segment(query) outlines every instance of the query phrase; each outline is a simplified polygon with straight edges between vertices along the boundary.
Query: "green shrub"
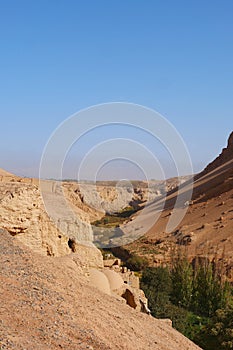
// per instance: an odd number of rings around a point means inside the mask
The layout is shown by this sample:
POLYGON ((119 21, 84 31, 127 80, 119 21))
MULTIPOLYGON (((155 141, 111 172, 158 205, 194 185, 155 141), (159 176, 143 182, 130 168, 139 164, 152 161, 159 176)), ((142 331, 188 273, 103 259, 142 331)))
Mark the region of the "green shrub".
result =
POLYGON ((220 309, 216 311, 214 316, 210 321, 194 339, 196 342, 206 350, 218 349, 225 350, 229 350, 233 349, 233 307, 230 305, 224 309, 220 309))
POLYGON ((140 257, 136 255, 132 255, 126 262, 126 266, 130 269, 134 271, 140 271, 144 269, 148 266, 148 260, 144 258, 140 257))
POLYGON ((149 302, 149 307, 152 311, 152 315, 156 317, 167 317, 167 304, 169 303, 171 290, 172 288, 172 283, 169 271, 167 268, 160 267, 156 268, 148 268, 143 271, 140 283, 141 287, 144 291, 147 298, 149 302))
POLYGON ((192 295, 193 289, 193 271, 192 266, 188 261, 186 257, 178 256, 173 263, 173 266, 171 271, 172 287, 173 285, 171 296, 172 303, 178 306, 181 306, 187 309, 189 306, 191 302, 192 295))
POLYGON ((141 287, 144 291, 153 316, 159 318, 169 318, 173 321, 173 326, 179 331, 199 345, 205 350, 233 350, 233 312, 232 289, 228 283, 222 282, 216 272, 213 268, 211 263, 207 261, 204 265, 193 267, 184 256, 177 256, 173 261, 171 269, 161 267, 155 268, 147 268, 143 270, 141 280, 141 287))

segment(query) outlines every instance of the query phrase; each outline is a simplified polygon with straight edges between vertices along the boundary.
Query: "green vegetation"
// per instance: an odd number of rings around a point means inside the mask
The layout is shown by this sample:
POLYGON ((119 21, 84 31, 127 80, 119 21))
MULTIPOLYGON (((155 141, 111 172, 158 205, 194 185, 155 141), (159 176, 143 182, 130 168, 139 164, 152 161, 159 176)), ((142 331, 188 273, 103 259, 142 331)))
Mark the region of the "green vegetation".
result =
POLYGON ((166 267, 149 268, 143 269, 141 280, 141 287, 144 291, 149 303, 150 308, 153 316, 160 318, 171 318, 174 327, 206 350, 224 350, 233 349, 233 316, 232 289, 227 282, 223 282, 211 263, 207 259, 201 264, 194 266, 187 261, 186 257, 179 255, 174 259, 170 268, 166 267))
POLYGON ((126 266, 131 270, 136 271, 138 272, 144 270, 147 266, 148 268, 148 260, 145 258, 140 257, 134 254, 129 257, 125 263, 126 266))
POLYGON ((208 350, 217 349, 228 350, 233 349, 233 306, 229 304, 229 306, 223 309, 217 310, 207 326, 203 328, 197 336, 196 340, 202 348, 208 350))
POLYGON ((92 225, 99 227, 111 228, 118 227, 125 222, 127 218, 129 218, 132 214, 136 212, 136 211, 133 207, 129 206, 123 209, 119 212, 111 214, 107 214, 99 220, 92 222, 92 225))
POLYGON ((99 220, 92 222, 92 226, 93 225, 97 227, 99 227, 112 228, 117 227, 125 221, 126 220, 115 215, 112 215, 106 214, 106 216, 105 216, 99 220))
POLYGON ((133 206, 129 206, 127 207, 126 207, 123 209, 118 213, 117 212, 118 217, 124 218, 128 218, 129 217, 137 211, 137 210, 132 207, 133 206))
MULTIPOLYGON (((135 254, 131 254, 115 248, 111 250, 101 250, 104 258, 112 256, 112 251, 115 252, 117 257, 120 253, 120 258, 124 260, 126 266, 137 273, 140 278, 141 287, 144 291, 148 301, 153 316, 159 318, 167 318, 171 319, 175 328, 200 346, 205 350, 233 350, 233 291, 231 286, 223 280, 223 276, 218 271, 217 267, 206 258, 197 261, 193 264, 189 263, 186 256, 180 252, 173 254, 172 262, 170 267, 163 267, 149 268, 148 260, 135 254)), ((132 215, 135 211, 132 207, 128 207, 117 213, 108 214, 101 219, 92 224, 99 227, 116 228, 132 215)))

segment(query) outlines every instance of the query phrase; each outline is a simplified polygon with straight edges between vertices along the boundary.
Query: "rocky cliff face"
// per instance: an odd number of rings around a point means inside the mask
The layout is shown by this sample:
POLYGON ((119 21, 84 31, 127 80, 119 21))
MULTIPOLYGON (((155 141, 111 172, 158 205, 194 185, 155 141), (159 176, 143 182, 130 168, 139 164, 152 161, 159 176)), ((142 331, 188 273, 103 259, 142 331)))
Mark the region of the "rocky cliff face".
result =
POLYGON ((23 184, 16 182, 2 182, 0 185, 0 201, 1 205, 0 220, 0 227, 6 229, 14 236, 15 236, 35 251, 39 252, 45 255, 59 256, 64 255, 69 253, 69 248, 67 242, 67 238, 63 236, 59 237, 59 233, 48 217, 43 209, 43 205, 38 188, 36 186, 29 184, 23 184))
POLYGON ((87 183, 64 182, 63 186, 65 189, 65 193, 68 199, 75 207, 79 207, 83 211, 87 212, 90 217, 90 221, 94 221, 106 213, 111 213, 118 212, 127 207, 130 206, 137 208, 142 204, 146 202, 151 202, 165 194, 172 189, 174 189, 179 183, 183 183, 190 177, 186 176, 182 177, 169 179, 165 181, 157 181, 155 180, 147 182, 143 181, 133 181, 131 182, 123 181, 119 183, 110 182, 102 182, 95 184, 87 183))
MULTIPOLYGON (((95 270, 103 268, 103 260, 101 252, 92 244, 92 230, 89 221, 92 217, 98 217, 98 215, 104 215, 97 212, 92 208, 83 203, 80 193, 77 190, 77 184, 66 183, 56 187, 56 182, 49 181, 44 183, 44 188, 43 199, 47 201, 47 206, 51 205, 50 209, 51 217, 46 213, 44 205, 38 185, 28 182, 14 181, 2 181, 0 184, 0 201, 1 205, 0 220, 0 227, 7 230, 18 241, 20 241, 39 254, 57 257, 64 257, 63 262, 67 261, 66 256, 70 256, 70 260, 75 262, 81 269, 80 273, 89 275, 92 271, 96 271, 97 278, 94 273, 94 285, 99 286, 102 291, 106 292, 107 288, 112 293, 107 277, 101 271, 95 270), (65 192, 64 196, 69 198, 69 202, 68 206, 72 206, 76 216, 69 218, 70 212, 63 207, 63 203, 59 203, 62 188, 65 192), (107 287, 103 290, 103 278, 105 278, 107 287)), ((143 294, 138 285, 134 292, 130 291, 132 298, 135 298, 135 304, 140 310, 139 294, 143 294)), ((109 196, 114 193, 114 189, 104 188, 99 194, 103 196, 109 196)), ((123 280, 120 290, 120 295, 124 293, 126 289, 123 280)), ((91 195, 90 185, 85 192, 91 195)))
POLYGON ((32 184, 30 180, 22 182, 14 180, 15 181, 4 181, 0 182, 0 203, 1 207, 0 216, 0 228, 6 229, 11 235, 16 237, 16 239, 22 242, 34 251, 43 255, 56 256, 64 256, 73 252, 80 252, 85 266, 102 266, 102 255, 92 244, 81 247, 78 239, 79 235, 91 238, 92 234, 91 226, 88 222, 84 222, 81 226, 76 223, 69 222, 66 218, 55 224, 47 214, 45 210, 38 185, 32 184), (67 234, 63 234, 62 226, 65 226, 67 234))

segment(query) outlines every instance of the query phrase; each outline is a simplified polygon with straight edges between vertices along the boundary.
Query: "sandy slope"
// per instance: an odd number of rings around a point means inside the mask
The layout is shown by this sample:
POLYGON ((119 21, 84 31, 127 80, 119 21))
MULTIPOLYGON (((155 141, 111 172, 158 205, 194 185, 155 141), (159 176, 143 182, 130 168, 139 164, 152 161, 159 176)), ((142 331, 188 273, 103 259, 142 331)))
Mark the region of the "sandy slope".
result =
MULTIPOLYGON (((214 258, 222 261, 225 269, 229 278, 233 280, 233 237, 232 233, 233 221, 233 132, 228 141, 228 147, 223 149, 222 153, 202 172, 194 178, 194 183, 192 201, 184 218, 174 231, 170 233, 166 233, 166 227, 171 215, 174 204, 177 197, 177 191, 175 190, 169 193, 166 199, 165 208, 160 214, 158 221, 151 227, 143 238, 126 247, 131 252, 135 252, 140 255, 144 255, 148 257, 152 265, 159 264, 165 260, 169 261, 174 247, 186 245, 186 250, 191 259, 196 255, 204 256, 208 255, 210 259, 214 258)), ((146 215, 139 213, 139 219, 133 220, 133 224, 137 223, 138 227, 143 226, 161 210, 162 200, 157 200, 149 206, 146 215)), ((184 194, 190 189, 189 181, 182 186, 181 192, 184 194)), ((185 207, 181 199, 180 204, 180 208, 185 207)))
POLYGON ((0 350, 7 349, 27 350, 80 349, 96 349, 105 350, 109 349, 142 350, 148 349, 161 350, 194 350, 199 348, 184 337, 165 322, 157 320, 147 315, 138 312, 127 306, 121 298, 111 297, 100 292, 89 284, 86 277, 81 273, 81 268, 68 257, 57 258, 43 257, 34 253, 5 231, 1 230, 0 263, 0 277, 1 281, 0 294, 0 310, 1 314, 0 329, 0 350))

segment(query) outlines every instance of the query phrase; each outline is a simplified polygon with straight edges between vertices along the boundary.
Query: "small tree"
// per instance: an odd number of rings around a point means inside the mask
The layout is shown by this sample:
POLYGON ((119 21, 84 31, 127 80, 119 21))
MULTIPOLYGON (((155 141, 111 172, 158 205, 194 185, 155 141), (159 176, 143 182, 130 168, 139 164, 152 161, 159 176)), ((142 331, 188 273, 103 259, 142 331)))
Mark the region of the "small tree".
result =
POLYGON ((169 302, 169 297, 172 287, 170 274, 168 268, 158 267, 156 268, 148 268, 145 270, 143 272, 141 280, 141 287, 144 291, 149 301, 149 306, 152 312, 152 315, 156 317, 167 317, 167 306, 169 302))
POLYGON ((193 289, 192 308, 195 312, 204 316, 210 317, 214 314, 217 309, 224 308, 227 302, 229 291, 228 285, 226 282, 222 282, 218 276, 214 271, 211 263, 206 259, 205 263, 198 267, 195 272, 194 280, 193 285, 193 289))
POLYGON ((182 255, 180 251, 173 260, 173 264, 171 272, 172 284, 172 289, 171 300, 175 305, 185 307, 187 310, 191 302, 193 287, 193 270, 191 265, 188 261, 186 256, 182 255))
POLYGON ((193 340, 198 343, 203 349, 208 350, 216 349, 227 350, 233 350, 233 308, 231 304, 226 308, 217 310, 215 314, 207 326, 203 328, 201 332, 193 340))

